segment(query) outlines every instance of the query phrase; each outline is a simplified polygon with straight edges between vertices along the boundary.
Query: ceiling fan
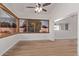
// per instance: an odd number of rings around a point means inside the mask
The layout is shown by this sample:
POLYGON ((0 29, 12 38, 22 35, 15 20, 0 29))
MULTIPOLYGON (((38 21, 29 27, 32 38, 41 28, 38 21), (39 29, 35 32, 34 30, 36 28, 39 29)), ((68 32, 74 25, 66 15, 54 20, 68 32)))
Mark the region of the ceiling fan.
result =
POLYGON ((35 9, 35 13, 38 13, 42 11, 47 12, 47 10, 43 8, 46 6, 50 5, 52 3, 46 3, 42 4, 38 3, 35 3, 36 6, 35 7, 31 6, 27 6, 26 8, 34 8, 35 9))

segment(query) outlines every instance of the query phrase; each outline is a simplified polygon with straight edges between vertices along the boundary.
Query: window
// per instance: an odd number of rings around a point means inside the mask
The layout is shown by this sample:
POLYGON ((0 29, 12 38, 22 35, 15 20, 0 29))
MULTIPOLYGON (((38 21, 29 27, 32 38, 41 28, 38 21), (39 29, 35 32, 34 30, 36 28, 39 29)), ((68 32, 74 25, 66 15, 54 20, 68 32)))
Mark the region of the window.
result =
POLYGON ((19 19, 19 32, 26 33, 24 32, 29 33, 48 33, 49 31, 49 21, 48 20, 44 20, 34 19, 19 19))
POLYGON ((54 30, 60 30, 60 29, 59 25, 54 25, 54 30))
POLYGON ((58 23, 60 24, 55 24, 54 26, 54 30, 69 30, 68 26, 69 28, 69 24, 67 23, 58 23))
POLYGON ((5 10, 0 9, 0 37, 3 37, 8 36, 12 34, 16 33, 16 18, 15 18, 11 15, 4 11, 5 10))

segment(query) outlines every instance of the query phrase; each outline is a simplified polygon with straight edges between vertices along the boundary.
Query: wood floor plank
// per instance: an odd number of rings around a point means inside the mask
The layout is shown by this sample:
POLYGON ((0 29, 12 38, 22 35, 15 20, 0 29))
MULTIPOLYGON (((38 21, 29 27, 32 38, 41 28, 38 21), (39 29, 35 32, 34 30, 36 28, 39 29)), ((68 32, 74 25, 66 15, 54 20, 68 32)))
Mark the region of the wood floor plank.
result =
POLYGON ((12 48, 3 55, 4 56, 76 56, 77 54, 77 40, 75 39, 63 39, 65 40, 60 39, 60 40, 53 41, 47 40, 33 41, 21 41, 18 43, 12 48))

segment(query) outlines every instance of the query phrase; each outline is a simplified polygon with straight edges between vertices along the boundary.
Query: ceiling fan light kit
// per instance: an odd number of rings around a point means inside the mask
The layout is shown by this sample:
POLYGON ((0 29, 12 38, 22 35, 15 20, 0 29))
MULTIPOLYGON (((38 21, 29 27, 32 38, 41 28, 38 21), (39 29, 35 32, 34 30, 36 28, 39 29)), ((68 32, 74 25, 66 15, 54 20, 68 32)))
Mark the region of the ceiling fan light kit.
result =
POLYGON ((42 4, 40 3, 36 3, 36 6, 35 7, 29 6, 26 8, 34 8, 35 13, 40 13, 42 11, 47 12, 47 10, 42 7, 44 7, 50 5, 52 3, 46 3, 42 4))
POLYGON ((40 7, 38 8, 37 6, 35 9, 35 12, 41 12, 42 10, 42 8, 40 7))

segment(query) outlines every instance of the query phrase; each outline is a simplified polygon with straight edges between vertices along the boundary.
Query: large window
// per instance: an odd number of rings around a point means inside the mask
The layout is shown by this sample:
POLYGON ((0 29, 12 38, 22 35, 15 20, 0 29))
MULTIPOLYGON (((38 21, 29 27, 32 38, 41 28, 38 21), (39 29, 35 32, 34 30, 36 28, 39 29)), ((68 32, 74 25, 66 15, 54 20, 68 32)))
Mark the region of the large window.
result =
POLYGON ((24 32, 31 33, 48 33, 49 31, 49 21, 48 20, 44 20, 34 19, 19 19, 19 32, 26 33, 24 32))
POLYGON ((16 31, 16 19, 11 15, 4 11, 5 10, 0 9, 0 37, 4 37, 15 33, 16 31))

